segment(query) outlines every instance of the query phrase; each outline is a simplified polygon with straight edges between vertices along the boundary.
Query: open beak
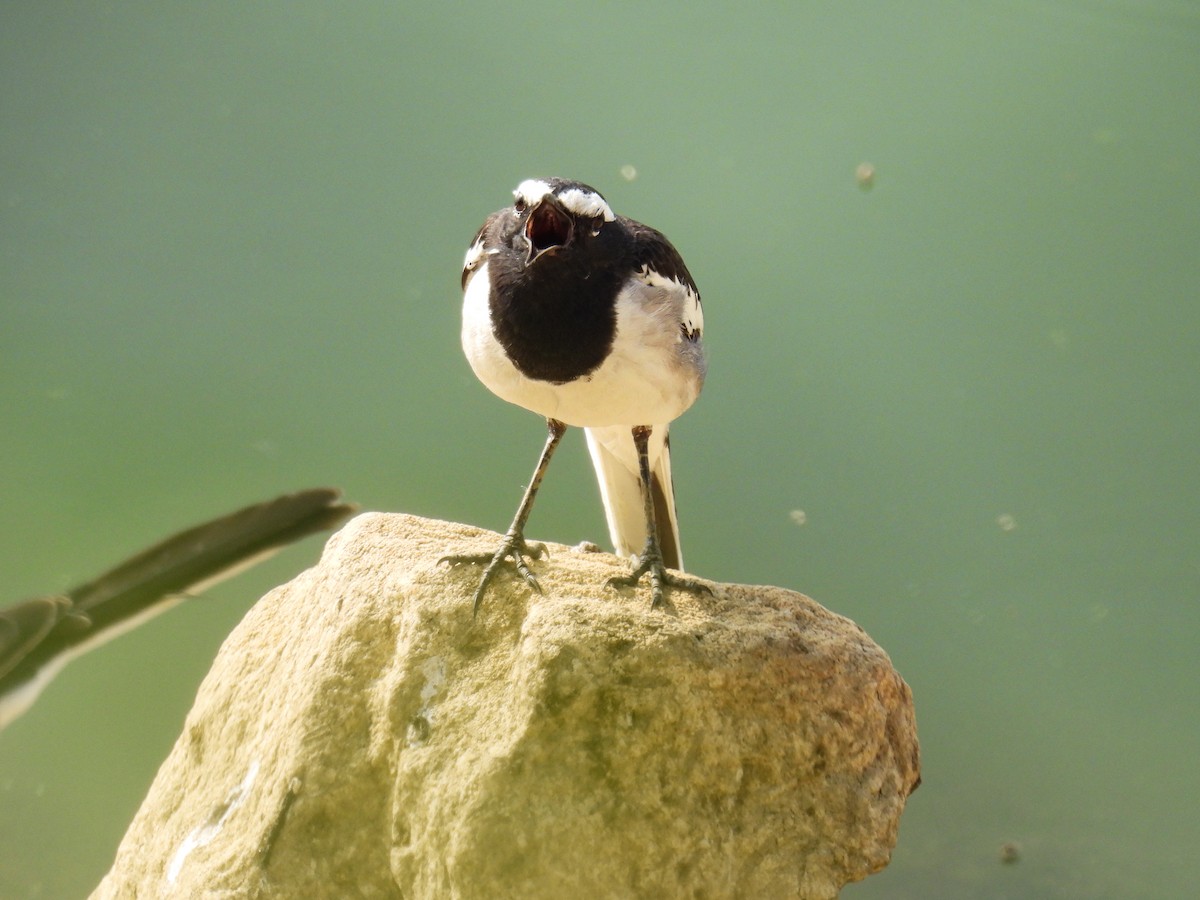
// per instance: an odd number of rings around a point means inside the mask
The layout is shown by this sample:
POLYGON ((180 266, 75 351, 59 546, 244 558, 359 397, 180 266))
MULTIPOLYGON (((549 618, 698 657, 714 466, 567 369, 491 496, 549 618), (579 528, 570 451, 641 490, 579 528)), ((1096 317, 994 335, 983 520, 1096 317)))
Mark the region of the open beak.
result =
POLYGON ((524 229, 524 233, 529 244, 529 253, 526 263, 527 267, 543 254, 567 245, 573 237, 574 226, 572 218, 551 195, 547 195, 540 200, 530 213, 524 229))

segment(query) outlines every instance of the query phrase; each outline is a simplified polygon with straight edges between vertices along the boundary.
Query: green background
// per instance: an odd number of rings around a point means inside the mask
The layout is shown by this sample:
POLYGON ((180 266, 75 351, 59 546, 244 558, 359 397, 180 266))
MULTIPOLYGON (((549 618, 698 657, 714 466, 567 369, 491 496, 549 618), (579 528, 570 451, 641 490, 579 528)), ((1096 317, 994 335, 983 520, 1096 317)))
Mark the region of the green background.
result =
MULTIPOLYGON (((683 253, 704 294, 710 373, 703 397, 673 428, 674 468, 688 565, 706 578, 793 587, 857 621, 887 650, 915 693, 926 780, 907 808, 892 866, 844 893, 847 898, 1184 898, 1200 879, 1195 806, 1200 796, 1198 396, 1200 392, 1200 14, 1192 2, 789 3, 739 4, 64 3, 9 0, 0 14, 0 603, 68 587, 175 529, 288 489, 333 483, 366 509, 403 511, 503 529, 544 439, 538 419, 493 397, 474 379, 458 347, 460 259, 477 226, 526 176, 565 175, 597 185, 617 211, 662 228, 683 253), (860 163, 876 167, 873 189, 855 183, 860 163), (1021 848, 1015 865, 999 861, 1005 841, 1021 848)), ((29 714, 0 735, 0 897, 84 895, 103 876, 221 641, 258 596, 316 559, 316 538, 69 667, 29 714)), ((530 527, 531 538, 608 541, 581 437, 571 434, 550 472, 530 527)))

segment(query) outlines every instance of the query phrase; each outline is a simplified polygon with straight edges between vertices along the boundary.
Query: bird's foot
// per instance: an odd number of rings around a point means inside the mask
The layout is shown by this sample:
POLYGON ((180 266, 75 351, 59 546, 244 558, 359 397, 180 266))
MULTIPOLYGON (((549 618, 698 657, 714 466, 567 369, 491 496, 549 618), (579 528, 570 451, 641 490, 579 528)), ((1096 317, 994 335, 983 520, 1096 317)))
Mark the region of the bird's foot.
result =
POLYGON ((662 560, 661 555, 651 552, 643 553, 628 576, 615 576, 608 579, 607 586, 616 589, 636 586, 644 574, 648 575, 653 609, 660 607, 664 602, 664 592, 666 587, 713 594, 711 588, 697 580, 667 569, 662 560))
POLYGON ((525 540, 523 534, 510 531, 497 551, 493 554, 459 554, 442 557, 439 561, 454 566, 461 564, 486 565, 484 571, 473 597, 473 611, 477 614, 484 594, 488 585, 504 562, 511 559, 519 575, 538 593, 543 593, 536 577, 529 567, 527 559, 539 559, 546 554, 545 545, 537 543, 530 545, 525 540))

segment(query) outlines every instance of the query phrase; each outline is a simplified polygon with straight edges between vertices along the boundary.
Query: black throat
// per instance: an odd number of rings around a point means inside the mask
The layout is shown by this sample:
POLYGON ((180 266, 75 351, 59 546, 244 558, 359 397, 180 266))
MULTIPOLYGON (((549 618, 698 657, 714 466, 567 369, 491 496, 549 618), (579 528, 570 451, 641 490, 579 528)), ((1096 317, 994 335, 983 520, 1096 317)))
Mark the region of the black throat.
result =
MULTIPOLYGON (((494 334, 517 369, 529 378, 558 384, 582 378, 600 366, 611 350, 616 333, 616 298, 625 278, 621 266, 601 262, 610 255, 603 252, 579 253, 580 248, 568 248, 540 258, 527 268, 520 253, 500 252, 489 261, 491 321, 494 334)), ((604 246, 594 246, 592 251, 604 251, 604 246)))

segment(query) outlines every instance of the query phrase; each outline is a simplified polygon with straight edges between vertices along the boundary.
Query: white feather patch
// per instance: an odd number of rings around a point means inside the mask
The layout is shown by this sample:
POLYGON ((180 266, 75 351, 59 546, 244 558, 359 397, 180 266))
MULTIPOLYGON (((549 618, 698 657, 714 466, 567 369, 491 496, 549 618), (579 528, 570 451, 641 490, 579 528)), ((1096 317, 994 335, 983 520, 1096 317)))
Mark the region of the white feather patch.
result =
POLYGON ((467 251, 464 260, 463 266, 465 270, 469 271, 474 269, 479 263, 484 254, 484 240, 481 236, 467 251))
POLYGON ((527 179, 519 184, 513 192, 514 200, 522 201, 531 206, 535 204, 552 190, 547 182, 537 179, 527 179))
POLYGON ((555 196, 561 202, 564 208, 576 215, 586 218, 593 218, 600 217, 609 222, 614 221, 615 217, 607 202, 599 194, 577 188, 570 188, 555 196))
MULTIPOLYGON (((588 218, 602 217, 606 221, 615 221, 615 215, 605 200, 597 193, 576 187, 572 187, 555 194, 556 198, 568 212, 581 217, 588 218)), ((529 179, 522 182, 513 193, 515 200, 533 206, 545 196, 554 192, 548 182, 538 179, 529 179)))
POLYGON ((645 265, 639 272, 637 277, 646 286, 654 288, 666 288, 683 296, 680 305, 680 316, 683 327, 689 337, 698 338, 703 334, 703 313, 700 297, 691 287, 675 279, 667 277, 645 265))

